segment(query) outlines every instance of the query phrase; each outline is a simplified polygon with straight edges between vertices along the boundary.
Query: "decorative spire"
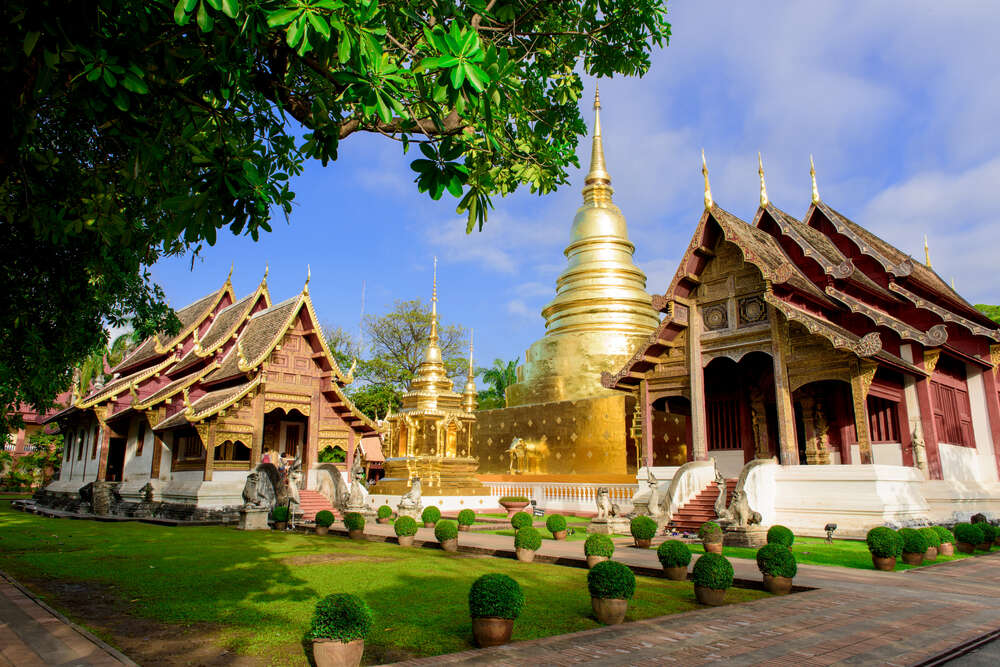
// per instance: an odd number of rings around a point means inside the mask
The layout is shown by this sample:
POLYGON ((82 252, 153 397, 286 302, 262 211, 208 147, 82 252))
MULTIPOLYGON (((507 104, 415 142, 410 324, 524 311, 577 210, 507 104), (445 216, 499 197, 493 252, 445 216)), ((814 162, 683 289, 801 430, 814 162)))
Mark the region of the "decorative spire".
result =
POLYGON ((815 205, 820 203, 820 198, 817 187, 816 176, 813 159, 813 155, 810 155, 810 171, 812 190, 812 201, 815 205))
POLYGON ((467 380, 463 394, 463 406, 467 412, 474 412, 477 407, 477 394, 475 381, 474 364, 474 349, 473 344, 474 334, 474 330, 470 330, 469 361, 467 380))
POLYGON ((307 276, 303 290, 304 295, 309 293, 309 285, 311 278, 311 267, 307 263, 307 276))
POLYGON ((953 276, 951 279, 951 287, 953 291, 957 291, 956 288, 955 279, 953 276))
POLYGON ((437 319, 437 281, 436 277, 437 261, 436 255, 433 260, 433 276, 432 299, 432 318, 431 325, 430 340, 436 344, 438 340, 437 319))
POLYGON ((474 347, 473 343, 474 339, 474 329, 470 329, 470 344, 468 376, 467 377, 471 379, 474 378, 474 367, 473 363, 474 347))
POLYGON ((702 161, 702 172, 704 179, 704 201, 706 210, 710 210, 714 205, 714 203, 710 187, 708 169, 704 150, 703 148, 701 153, 702 161))
POLYGON ((599 93, 599 86, 596 86, 593 108, 595 113, 594 132, 593 136, 591 161, 589 171, 585 179, 585 185, 583 189, 584 203, 610 202, 614 190, 610 187, 611 177, 607 170, 604 153, 600 117, 600 111, 601 107, 599 93))
POLYGON ((767 207, 769 203, 766 188, 765 177, 761 153, 758 151, 758 159, 759 167, 758 171, 760 179, 760 207, 765 208, 767 207))
POLYGON ((231 267, 227 277, 226 283, 231 283, 231 279, 234 269, 234 261, 231 262, 231 267))
POLYGON ((266 285, 269 272, 269 264, 266 263, 265 267, 265 271, 263 276, 262 283, 264 285, 266 285))
POLYGON ((930 258, 928 238, 926 234, 925 233, 924 237, 925 263, 928 268, 932 268, 931 260, 930 258))

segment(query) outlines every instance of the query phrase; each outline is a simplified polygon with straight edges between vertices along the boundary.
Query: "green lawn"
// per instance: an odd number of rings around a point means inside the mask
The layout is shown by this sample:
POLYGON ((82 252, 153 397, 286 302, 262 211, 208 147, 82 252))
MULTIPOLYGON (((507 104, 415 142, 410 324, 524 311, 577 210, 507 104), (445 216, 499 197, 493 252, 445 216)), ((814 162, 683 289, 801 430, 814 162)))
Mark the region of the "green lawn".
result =
MULTIPOLYGON (((55 606, 60 606, 57 584, 92 588, 112 595, 118 614, 130 614, 185 628, 213 628, 225 648, 237 654, 258 656, 263 663, 306 664, 301 642, 317 599, 331 592, 353 592, 367 600, 377 620, 366 644, 365 664, 471 649, 471 628, 467 613, 467 594, 472 582, 484 572, 505 572, 518 580, 525 592, 526 609, 515 625, 514 640, 524 640, 598 627, 591 613, 584 569, 487 557, 450 555, 436 549, 400 547, 394 544, 290 533, 244 532, 222 527, 173 528, 136 523, 110 523, 44 518, 11 510, 7 501, 0 502, 0 568, 37 589, 55 606)), ((636 595, 629 608, 629 621, 697 609, 690 583, 639 577, 636 595)), ((730 589, 728 602, 741 602, 767 596, 761 591, 730 589)))
MULTIPOLYGON (((566 541, 583 541, 588 537, 586 526, 590 523, 590 519, 570 516, 564 516, 568 528, 574 529, 574 533, 566 536, 566 541)), ((546 517, 534 517, 533 525, 539 532, 543 539, 555 540, 552 534, 545 526, 546 517)), ((508 522, 505 527, 498 527, 503 524, 493 524, 499 528, 492 530, 476 530, 477 533, 493 534, 513 537, 515 532, 508 522)), ((483 514, 476 517, 506 518, 506 514, 483 514)))

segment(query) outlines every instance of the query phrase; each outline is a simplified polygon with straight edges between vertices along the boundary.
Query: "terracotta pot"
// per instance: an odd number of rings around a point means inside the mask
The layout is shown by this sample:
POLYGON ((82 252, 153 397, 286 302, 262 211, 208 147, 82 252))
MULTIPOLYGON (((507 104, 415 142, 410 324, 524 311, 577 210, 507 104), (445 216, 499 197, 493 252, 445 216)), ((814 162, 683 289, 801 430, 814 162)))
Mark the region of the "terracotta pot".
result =
POLYGON ((424 522, 424 524, 423 524, 425 528, 433 528, 435 527, 435 523, 433 522, 424 522))
POLYGON ((938 549, 940 556, 954 556, 954 547, 953 543, 947 542, 943 542, 938 549))
POLYGON ((525 562, 532 562, 535 556, 535 550, 517 547, 516 550, 516 557, 518 561, 525 562))
POLYGON ((593 568, 594 565, 600 562, 608 560, 608 558, 603 556, 590 555, 586 557, 588 569, 593 568))
POLYGON ((397 536, 397 539, 400 546, 408 547, 412 547, 414 543, 414 536, 397 536))
POLYGON ((483 648, 506 644, 510 642, 514 620, 494 617, 471 618, 474 639, 476 646, 483 648))
POLYGON ((987 552, 991 550, 991 543, 987 542, 975 545, 976 550, 987 552))
POLYGON ((471 526, 467 525, 459 524, 458 529, 461 532, 468 532, 471 526))
POLYGON ((458 551, 458 542, 457 538, 441 541, 440 543, 441 547, 444 551, 453 553, 458 551))
POLYGON ((329 530, 329 526, 323 526, 317 525, 315 528, 315 534, 317 535, 324 536, 328 534, 329 530))
POLYGON ((792 578, 779 576, 775 576, 763 574, 763 583, 766 590, 775 595, 787 595, 792 590, 792 578))
POLYGON ((364 540, 364 529, 358 529, 356 530, 350 530, 348 531, 350 539, 357 540, 364 540))
POLYGON ((922 558, 927 561, 933 561, 937 559, 938 555, 938 548, 932 546, 927 549, 922 558))
POLYGON ((682 566, 670 567, 664 566, 663 568, 666 576, 668 579, 676 581, 684 581, 687 577, 687 566, 682 566))
POLYGON ((694 587, 696 598, 699 603, 710 606, 719 606, 723 604, 725 599, 726 589, 718 590, 705 587, 696 584, 694 587))
POLYGON ((554 532, 552 537, 556 540, 565 540, 567 535, 567 530, 563 530, 554 532))
POLYGON ((274 530, 283 531, 287 529, 287 521, 283 522, 277 522, 277 520, 274 524, 274 530))
POLYGON ((628 600, 622 599, 609 599, 592 597, 592 608, 598 621, 606 625, 614 625, 622 623, 624 621, 628 608, 628 600))
POLYGON ((873 565, 877 570, 884 571, 892 571, 895 569, 896 561, 896 557, 878 557, 873 554, 872 557, 873 565))
POLYGON ((924 553, 916 553, 918 554, 904 552, 901 557, 903 562, 908 565, 914 566, 922 564, 924 557, 924 553))
POLYGON ((530 504, 527 502, 509 502, 505 503, 500 503, 503 508, 508 512, 507 518, 512 518, 517 512, 522 510, 530 504))
POLYGON ((706 553, 711 553, 722 554, 723 544, 722 542, 717 542, 713 543, 707 542, 703 542, 703 546, 706 553))
POLYGON ((650 548, 652 539, 646 539, 634 538, 635 548, 642 548, 646 549, 650 548))
POLYGON ((380 524, 384 524, 389 522, 389 518, 377 517, 376 519, 376 523, 380 524))
POLYGON ((359 639, 345 643, 338 640, 313 639, 313 656, 317 667, 356 667, 360 664, 364 649, 364 639, 359 639))
POLYGON ((956 548, 960 553, 969 554, 973 553, 975 549, 975 545, 970 543, 962 542, 956 542, 956 548))

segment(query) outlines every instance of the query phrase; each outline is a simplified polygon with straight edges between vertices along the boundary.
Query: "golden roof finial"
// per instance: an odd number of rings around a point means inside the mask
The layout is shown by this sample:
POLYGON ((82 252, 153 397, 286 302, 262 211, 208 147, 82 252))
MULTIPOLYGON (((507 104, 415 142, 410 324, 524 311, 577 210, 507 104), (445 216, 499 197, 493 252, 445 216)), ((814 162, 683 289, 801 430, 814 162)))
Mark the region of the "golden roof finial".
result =
POLYGON ((265 271, 263 276, 262 283, 266 285, 269 272, 269 265, 267 262, 265 266, 265 271))
POLYGON ((592 145, 592 153, 589 171, 585 179, 585 187, 583 188, 584 202, 589 203, 599 201, 610 201, 613 191, 610 187, 611 177, 607 170, 604 153, 600 115, 601 107, 598 84, 595 88, 593 108, 595 116, 592 145))
POLYGON ((951 287, 953 291, 957 291, 956 288, 955 279, 953 276, 951 279, 951 287))
POLYGON ((433 276, 432 299, 432 317, 430 339, 435 342, 438 340, 437 323, 437 280, 436 276, 437 266, 437 257, 435 256, 433 260, 433 276))
POLYGON ((309 264, 307 264, 307 276, 303 290, 303 293, 308 294, 309 292, 309 285, 311 278, 311 268, 309 264))
POLYGON ((760 206, 765 209, 769 204, 766 188, 764 169, 763 166, 761 152, 758 150, 758 159, 759 167, 758 171, 760 179, 760 206))
POLYGON ((924 236, 925 262, 925 263, 928 268, 932 268, 931 260, 930 258, 928 238, 926 234, 924 236))
POLYGON ((471 379, 474 377, 474 368, 473 361, 474 347, 473 343, 474 339, 474 329, 470 329, 470 348, 469 346, 470 354, 469 359, 468 378, 471 379))
POLYGON ((816 176, 813 159, 813 155, 810 155, 810 171, 812 190, 812 201, 815 205, 820 203, 820 198, 817 187, 816 176))
POLYGON ((710 187, 708 169, 704 150, 703 148, 701 153, 702 163, 702 172, 704 179, 704 201, 706 210, 710 210, 714 205, 714 203, 710 187))

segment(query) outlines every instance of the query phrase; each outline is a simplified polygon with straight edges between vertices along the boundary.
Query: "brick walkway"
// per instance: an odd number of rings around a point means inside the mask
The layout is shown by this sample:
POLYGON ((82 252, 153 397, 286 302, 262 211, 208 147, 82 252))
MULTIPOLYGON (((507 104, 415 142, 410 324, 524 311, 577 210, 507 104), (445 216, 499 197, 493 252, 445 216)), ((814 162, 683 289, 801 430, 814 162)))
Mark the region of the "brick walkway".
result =
POLYGON ((110 666, 135 665, 130 660, 29 596, 0 572, 0 667, 42 667, 48 665, 79 665, 110 666))

